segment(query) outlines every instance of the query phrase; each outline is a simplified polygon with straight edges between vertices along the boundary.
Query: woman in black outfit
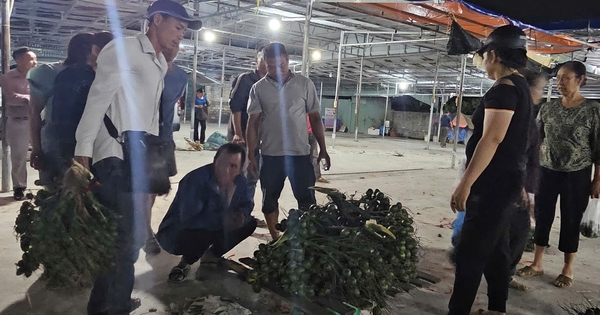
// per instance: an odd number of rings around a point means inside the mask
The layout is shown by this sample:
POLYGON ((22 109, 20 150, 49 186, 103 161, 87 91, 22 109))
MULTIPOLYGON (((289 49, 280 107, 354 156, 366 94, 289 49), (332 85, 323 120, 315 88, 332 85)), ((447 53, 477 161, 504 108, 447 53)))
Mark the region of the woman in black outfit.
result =
POLYGON ((488 312, 480 310, 478 314, 504 314, 506 310, 506 301, 508 297, 508 281, 510 269, 509 229, 510 221, 516 209, 513 205, 519 200, 523 186, 527 160, 526 153, 530 123, 532 118, 532 100, 527 81, 517 70, 524 67, 527 62, 525 33, 517 27, 510 25, 498 28, 490 34, 485 46, 476 53, 483 58, 483 65, 490 79, 496 80, 495 84, 485 95, 473 115, 474 132, 466 148, 467 166, 465 173, 451 198, 451 206, 454 211, 466 211, 465 219, 456 253, 456 273, 453 293, 449 305, 449 314, 454 315, 470 314, 483 273, 488 281, 488 312))

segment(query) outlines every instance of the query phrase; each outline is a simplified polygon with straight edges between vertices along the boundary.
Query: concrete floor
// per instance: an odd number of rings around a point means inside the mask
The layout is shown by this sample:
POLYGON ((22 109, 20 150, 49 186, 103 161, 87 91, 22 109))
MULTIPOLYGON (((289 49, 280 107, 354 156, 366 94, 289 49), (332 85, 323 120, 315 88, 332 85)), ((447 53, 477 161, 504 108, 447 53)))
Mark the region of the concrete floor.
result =
MULTIPOLYGON (((447 256, 452 231, 448 226, 455 216, 447 206, 456 178, 456 170, 450 169, 452 154, 451 148, 442 149, 434 143, 428 152, 423 141, 361 136, 357 143, 347 134, 338 135, 334 148, 329 149, 332 160, 331 170, 323 175, 332 182, 326 185, 348 193, 363 192, 368 188, 378 188, 413 211, 421 244, 421 269, 442 279, 438 284, 398 295, 390 300, 392 314, 444 314, 451 293, 453 278, 453 267, 448 263, 447 256)), ((163 253, 150 259, 141 255, 136 265, 136 286, 133 295, 142 298, 142 306, 131 314, 168 314, 167 310, 171 304, 180 305, 188 298, 193 298, 207 294, 226 296, 234 299, 257 314, 281 314, 278 305, 290 305, 267 292, 254 294, 248 285, 241 282, 232 274, 218 275, 210 281, 198 282, 191 276, 183 283, 176 285, 166 282, 169 269, 178 262, 178 257, 163 253)), ((15 263, 20 259, 21 251, 13 233, 14 222, 20 203, 12 201, 12 193, 2 193, 0 197, 0 280, 0 315, 51 314, 84 314, 89 290, 54 292, 47 291, 36 277, 27 278, 15 276, 15 263)), ((562 258, 556 250, 558 228, 556 223, 546 261, 546 276, 522 281, 533 289, 527 293, 510 292, 508 314, 565 314, 560 306, 570 303, 580 303, 587 299, 597 303, 600 296, 600 266, 598 262, 599 241, 582 239, 576 266, 575 283, 573 287, 565 289, 554 288, 550 283, 560 272, 562 258)), ((177 151, 179 174, 172 179, 174 191, 179 181, 187 172, 212 161, 215 152, 195 152, 177 151)), ((234 259, 250 256, 259 243, 267 240, 267 229, 257 229, 256 233, 225 256, 234 259)), ((175 194, 157 199, 152 224, 156 229, 175 194)), ((297 206, 287 183, 281 199, 281 206, 287 210, 297 206)), ((486 308, 485 281, 483 281, 474 308, 486 308)), ((189 125, 184 125, 176 135, 178 146, 186 147, 182 137, 189 137, 189 125)), ((35 188, 33 182, 38 174, 30 169, 30 187, 35 188)), ((218 129, 216 125, 209 125, 208 135, 218 129)), ((524 263, 532 259, 532 254, 526 253, 523 258, 524 263)), ((263 218, 258 207, 254 211, 256 217, 263 218)), ((257 191, 256 202, 260 204, 261 193, 257 191)), ((318 195, 319 202, 326 202, 324 195, 318 195)), ((329 133, 327 138, 328 146, 333 144, 329 133)), ((463 157, 464 151, 461 147, 459 157, 463 157)), ((220 131, 225 134, 225 124, 220 131)))

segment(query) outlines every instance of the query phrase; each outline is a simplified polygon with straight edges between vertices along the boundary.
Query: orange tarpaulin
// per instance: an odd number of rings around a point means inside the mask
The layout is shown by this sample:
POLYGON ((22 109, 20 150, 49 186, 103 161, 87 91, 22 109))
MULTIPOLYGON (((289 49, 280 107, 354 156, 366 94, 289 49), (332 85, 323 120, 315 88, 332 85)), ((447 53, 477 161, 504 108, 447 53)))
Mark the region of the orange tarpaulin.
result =
MULTIPOLYGON (((385 4, 387 3, 373 3, 355 4, 358 6, 368 8, 380 12, 378 16, 391 18, 405 22, 414 23, 440 25, 450 26, 453 18, 459 23, 461 27, 473 35, 481 39, 485 38, 497 27, 509 24, 511 23, 503 18, 490 16, 470 10, 462 4, 457 2, 446 2, 442 4, 423 4, 401 3, 385 4)), ((582 45, 574 39, 566 35, 555 35, 532 29, 528 29, 524 31, 528 37, 528 48, 531 52, 549 54, 557 54, 570 52, 582 49, 582 45)))

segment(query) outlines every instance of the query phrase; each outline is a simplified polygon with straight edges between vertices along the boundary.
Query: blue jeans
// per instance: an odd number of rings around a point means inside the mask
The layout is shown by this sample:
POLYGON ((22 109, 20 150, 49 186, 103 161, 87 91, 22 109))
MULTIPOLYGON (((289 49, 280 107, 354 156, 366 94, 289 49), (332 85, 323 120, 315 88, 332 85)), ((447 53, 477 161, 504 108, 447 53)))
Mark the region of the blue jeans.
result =
POLYGON ((138 260, 139 251, 142 247, 146 238, 147 217, 145 210, 149 201, 148 195, 142 193, 134 194, 125 192, 127 189, 124 184, 122 169, 124 162, 117 158, 107 158, 96 163, 92 166, 94 175, 102 185, 94 191, 95 198, 106 207, 107 211, 112 211, 119 215, 118 226, 118 236, 117 240, 114 267, 97 277, 94 283, 88 304, 88 315, 102 314, 111 315, 122 315, 129 314, 131 310, 131 294, 133 289, 135 277, 134 263, 138 260))
POLYGON ((262 155, 262 166, 260 170, 260 177, 261 187, 263 194, 263 205, 262 209, 263 213, 268 214, 277 211, 279 206, 278 201, 284 186, 285 179, 289 178, 293 193, 298 203, 299 209, 306 209, 312 204, 316 203, 314 192, 308 188, 315 185, 315 179, 314 169, 310 155, 300 156, 270 156, 262 155))

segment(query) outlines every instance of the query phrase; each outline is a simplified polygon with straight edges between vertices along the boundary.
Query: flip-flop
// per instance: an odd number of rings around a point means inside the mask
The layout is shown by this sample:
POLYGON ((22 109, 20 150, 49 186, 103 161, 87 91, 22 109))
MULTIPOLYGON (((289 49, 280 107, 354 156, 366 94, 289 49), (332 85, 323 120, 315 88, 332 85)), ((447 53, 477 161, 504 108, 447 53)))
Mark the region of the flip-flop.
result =
POLYGON ((563 288, 572 286, 573 284, 573 279, 569 277, 562 274, 560 275, 559 275, 553 283, 553 285, 559 288, 563 288))
POLYGON ((189 273, 191 268, 191 265, 187 265, 183 266, 182 265, 178 265, 174 267, 173 267, 171 271, 168 276, 169 280, 169 281, 177 283, 184 281, 189 273))
POLYGON ((131 298, 131 302, 130 300, 131 305, 130 312, 132 312, 141 306, 141 299, 139 298, 131 298))
POLYGON ((520 269, 516 272, 517 275, 524 278, 528 278, 536 276, 540 276, 544 274, 544 272, 543 270, 539 271, 537 271, 530 266, 527 266, 520 269))
POLYGON ((513 279, 514 280, 511 280, 509 284, 509 288, 519 291, 524 291, 522 292, 529 291, 529 288, 523 284, 513 279))

